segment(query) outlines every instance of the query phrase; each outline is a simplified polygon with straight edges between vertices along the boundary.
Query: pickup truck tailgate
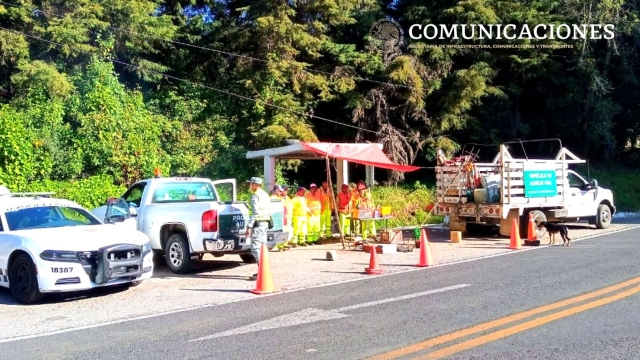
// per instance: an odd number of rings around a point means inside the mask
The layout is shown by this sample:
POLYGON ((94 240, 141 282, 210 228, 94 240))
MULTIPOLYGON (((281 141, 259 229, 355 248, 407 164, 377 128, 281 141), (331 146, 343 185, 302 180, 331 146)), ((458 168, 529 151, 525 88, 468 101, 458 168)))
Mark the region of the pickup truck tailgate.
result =
MULTIPOLYGON (((243 235, 246 230, 246 224, 249 219, 249 211, 245 202, 224 202, 218 215, 219 219, 218 230, 221 238, 243 235)), ((271 204, 272 208, 272 216, 274 227, 269 231, 274 232, 283 230, 283 220, 284 215, 282 209, 282 202, 279 200, 273 200, 271 204)))
POLYGON ((240 235, 244 235, 246 228, 246 224, 249 219, 249 211, 245 202, 225 202, 221 204, 220 211, 218 215, 218 237, 223 238, 234 237, 240 235))

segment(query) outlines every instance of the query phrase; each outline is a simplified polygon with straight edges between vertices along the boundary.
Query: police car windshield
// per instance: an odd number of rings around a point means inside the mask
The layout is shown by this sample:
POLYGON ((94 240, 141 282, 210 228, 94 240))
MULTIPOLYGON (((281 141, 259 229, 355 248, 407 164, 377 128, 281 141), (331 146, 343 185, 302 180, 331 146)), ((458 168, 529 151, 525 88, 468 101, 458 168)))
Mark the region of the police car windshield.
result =
POLYGON ((61 206, 40 206, 26 208, 5 212, 8 227, 10 231, 33 229, 61 227, 83 225, 98 225, 102 223, 97 220, 85 210, 80 208, 61 206))
POLYGON ((166 182, 158 184, 153 196, 153 203, 178 203, 187 202, 210 201, 218 201, 212 185, 206 182, 195 182, 178 181, 174 182, 166 182))

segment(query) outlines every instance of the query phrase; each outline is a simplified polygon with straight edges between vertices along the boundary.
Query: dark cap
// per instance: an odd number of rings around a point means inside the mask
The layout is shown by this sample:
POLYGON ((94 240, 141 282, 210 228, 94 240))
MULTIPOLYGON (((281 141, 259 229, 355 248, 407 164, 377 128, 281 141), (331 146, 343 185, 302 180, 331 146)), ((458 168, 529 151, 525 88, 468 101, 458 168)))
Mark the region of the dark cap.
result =
POLYGON ((297 192, 302 191, 306 191, 306 188, 302 186, 301 186, 297 188, 297 192))

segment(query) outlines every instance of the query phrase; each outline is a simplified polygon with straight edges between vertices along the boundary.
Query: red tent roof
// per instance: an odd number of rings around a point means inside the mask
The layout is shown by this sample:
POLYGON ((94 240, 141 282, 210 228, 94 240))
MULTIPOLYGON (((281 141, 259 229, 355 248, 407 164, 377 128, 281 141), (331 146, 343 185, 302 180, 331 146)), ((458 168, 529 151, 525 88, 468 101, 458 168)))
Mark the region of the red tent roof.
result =
POLYGON ((405 165, 394 164, 384 153, 377 144, 364 144, 360 143, 356 144, 317 143, 316 143, 301 142, 302 146, 307 150, 319 155, 345 160, 351 162, 382 168, 407 172, 418 170, 420 167, 405 165))

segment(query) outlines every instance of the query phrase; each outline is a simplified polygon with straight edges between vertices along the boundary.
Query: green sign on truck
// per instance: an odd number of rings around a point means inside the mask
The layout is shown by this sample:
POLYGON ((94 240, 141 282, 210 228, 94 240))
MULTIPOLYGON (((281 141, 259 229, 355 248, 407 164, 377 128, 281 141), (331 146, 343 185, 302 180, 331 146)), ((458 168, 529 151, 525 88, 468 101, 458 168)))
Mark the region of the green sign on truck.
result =
POLYGON ((558 192, 557 190, 556 171, 554 170, 524 170, 524 185, 525 197, 551 197, 556 196, 558 192))

